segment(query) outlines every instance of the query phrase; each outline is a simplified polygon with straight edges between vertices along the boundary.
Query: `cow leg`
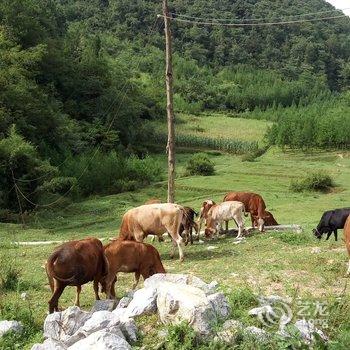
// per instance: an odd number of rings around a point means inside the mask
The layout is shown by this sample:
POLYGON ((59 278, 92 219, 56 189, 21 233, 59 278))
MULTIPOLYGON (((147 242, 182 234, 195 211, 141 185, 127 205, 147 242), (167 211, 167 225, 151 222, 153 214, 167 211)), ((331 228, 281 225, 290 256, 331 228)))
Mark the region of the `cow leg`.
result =
POLYGON ((107 299, 114 299, 115 297, 114 285, 117 279, 115 274, 110 273, 106 278, 105 280, 105 284, 107 299), (113 286, 113 290, 112 292, 112 288, 113 286))
POLYGON ((139 282, 140 276, 140 272, 138 271, 136 272, 135 273, 135 281, 132 287, 133 291, 135 289, 139 282))
POLYGON ((55 280, 54 287, 54 292, 51 298, 48 303, 49 305, 49 313, 53 313, 55 311, 59 311, 58 308, 58 301, 64 290, 65 286, 55 280))
POLYGON ((264 232, 264 220, 261 218, 259 218, 258 221, 258 227, 260 232, 264 232))
POLYGON ((228 221, 225 221, 225 232, 228 233, 228 221))
POLYGON ((330 237, 332 233, 332 231, 328 232, 327 235, 326 239, 327 241, 330 237))
POLYGON ((172 246, 170 254, 170 258, 173 259, 175 255, 175 250, 177 245, 176 244, 175 240, 172 238, 172 246))
POLYGON ((189 233, 190 237, 190 242, 192 246, 193 244, 193 228, 191 225, 189 233))
POLYGON ((347 274, 349 277, 350 273, 350 260, 349 258, 348 267, 347 274))
POLYGON ((99 293, 98 294, 99 279, 94 279, 93 283, 93 287, 95 296, 95 300, 100 300, 99 293))
POLYGON ((77 288, 76 293, 75 306, 81 307, 80 306, 80 297, 81 289, 82 289, 80 285, 75 288, 77 288))
POLYGON ((335 241, 338 241, 338 236, 337 229, 335 229, 334 232, 335 237, 335 241))

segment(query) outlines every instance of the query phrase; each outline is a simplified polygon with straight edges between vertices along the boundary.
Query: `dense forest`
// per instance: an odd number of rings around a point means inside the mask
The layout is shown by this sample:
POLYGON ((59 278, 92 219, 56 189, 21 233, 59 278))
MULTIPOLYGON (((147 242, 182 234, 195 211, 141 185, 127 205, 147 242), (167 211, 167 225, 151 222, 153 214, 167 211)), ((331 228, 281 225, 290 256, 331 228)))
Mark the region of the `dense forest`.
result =
MULTIPOLYGON (((18 211, 17 194, 21 195, 25 209, 58 201, 61 196, 84 196, 94 193, 111 193, 135 188, 160 178, 159 166, 148 157, 142 139, 150 137, 151 131, 141 121, 165 116, 164 83, 164 44, 162 19, 156 17, 161 11, 161 1, 143 0, 2 0, 0 6, 0 207, 18 211)), ((173 22, 175 81, 175 111, 197 114, 206 110, 229 111, 248 118, 262 118, 276 121, 268 136, 270 144, 295 147, 350 147, 350 96, 348 91, 350 84, 350 19, 342 19, 280 26, 248 28, 204 27, 173 22)), ((335 10, 323 0, 259 0, 205 0, 190 1, 172 0, 170 4, 173 16, 186 15, 201 18, 245 19, 257 18, 263 21, 301 18, 292 16, 317 12, 312 18, 323 17, 319 12, 335 10)), ((334 16, 340 12, 325 12, 334 16)))

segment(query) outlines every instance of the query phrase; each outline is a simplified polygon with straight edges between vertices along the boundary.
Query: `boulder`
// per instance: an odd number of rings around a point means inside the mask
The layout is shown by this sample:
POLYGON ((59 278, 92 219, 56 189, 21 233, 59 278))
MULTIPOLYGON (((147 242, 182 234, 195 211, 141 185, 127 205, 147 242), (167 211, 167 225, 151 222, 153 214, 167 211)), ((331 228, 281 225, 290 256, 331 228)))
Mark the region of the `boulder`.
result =
POLYGON ((109 299, 105 300, 96 300, 94 305, 92 309, 91 310, 92 313, 99 311, 112 311, 116 308, 117 302, 117 300, 113 299, 109 299))
POLYGON ((2 320, 4 321, 0 321, 0 337, 9 332, 18 332, 22 331, 23 327, 22 323, 17 321, 12 321, 2 320))
POLYGON ((234 320, 228 320, 223 324, 221 332, 220 330, 214 339, 216 341, 222 342, 228 344, 234 344, 238 336, 242 330, 243 329, 243 325, 240 321, 234 320))
POLYGON ((70 350, 117 350, 115 349, 122 350, 131 350, 131 346, 126 342, 126 340, 115 334, 113 334, 106 330, 103 330, 93 333, 86 338, 79 341, 68 348, 70 350))
POLYGON ((169 323, 174 324, 178 323, 182 321, 187 321, 199 335, 208 336, 212 331, 211 326, 216 320, 217 316, 211 304, 205 294, 201 289, 189 285, 181 284, 177 284, 169 282, 164 282, 158 285, 158 292, 157 303, 158 311, 161 321, 165 324, 169 323))
POLYGON ((54 340, 61 341, 65 342, 75 333, 79 330, 92 315, 92 314, 81 310, 79 307, 74 306, 68 308, 64 311, 60 312, 55 312, 47 316, 44 323, 44 338, 50 338, 54 340))
POLYGON ((116 315, 109 311, 98 311, 93 314, 85 323, 79 330, 79 332, 83 332, 85 335, 89 335, 95 332, 108 327, 109 326, 114 326, 119 325, 119 319, 116 315))
POLYGON ((31 349, 32 350, 65 350, 66 348, 62 342, 56 341, 51 339, 47 339, 41 344, 34 344, 31 349))
POLYGON ((299 331, 302 338, 307 344, 311 344, 315 339, 315 334, 318 334, 322 340, 326 342, 329 340, 328 338, 322 331, 315 327, 313 323, 309 321, 302 319, 304 320, 297 320, 294 325, 298 330, 299 331))
POLYGON ((131 318, 127 318, 129 319, 125 319, 121 320, 120 327, 121 330, 123 334, 129 343, 133 343, 137 341, 137 337, 138 329, 136 325, 135 320, 131 318))
POLYGON ((260 328, 253 326, 249 326, 244 329, 244 333, 249 336, 254 338, 261 342, 265 342, 268 339, 269 335, 266 331, 260 328))
POLYGON ((157 310, 156 302, 157 294, 157 290, 153 288, 143 288, 136 291, 133 298, 125 310, 125 317, 133 317, 138 316, 144 314, 154 314, 157 310))
POLYGON ((219 319, 226 319, 229 315, 231 310, 227 300, 224 294, 220 292, 221 293, 218 293, 212 294, 207 297, 215 313, 219 319))
POLYGON ((116 308, 125 308, 129 305, 132 300, 132 297, 123 297, 119 302, 116 308))
POLYGON ((156 289, 161 283, 166 282, 170 282, 179 285, 188 285, 196 287, 204 291, 207 295, 212 294, 216 292, 217 285, 218 285, 216 281, 214 281, 209 284, 206 283, 199 278, 195 276, 183 274, 155 274, 144 281, 144 288, 152 288, 156 289))

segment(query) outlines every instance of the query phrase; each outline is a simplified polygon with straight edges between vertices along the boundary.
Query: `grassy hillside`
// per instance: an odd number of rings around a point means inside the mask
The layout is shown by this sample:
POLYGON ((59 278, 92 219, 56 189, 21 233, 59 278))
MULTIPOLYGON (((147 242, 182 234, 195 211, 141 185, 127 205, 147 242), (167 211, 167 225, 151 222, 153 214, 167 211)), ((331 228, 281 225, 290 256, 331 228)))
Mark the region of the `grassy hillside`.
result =
MULTIPOLYGON (((160 252, 167 272, 192 273, 209 282, 214 279, 218 281, 222 290, 228 295, 234 308, 233 315, 248 324, 258 324, 247 316, 246 310, 255 305, 253 293, 286 295, 303 300, 321 300, 333 305, 336 297, 342 295, 346 281, 345 275, 347 258, 343 242, 332 240, 318 242, 312 235, 311 230, 317 223, 323 211, 330 208, 349 206, 350 186, 350 153, 318 152, 305 154, 291 151, 284 153, 274 148, 255 162, 245 163, 237 156, 209 154, 216 166, 216 175, 209 177, 192 176, 182 177, 183 167, 190 154, 178 154, 179 165, 176 183, 176 198, 179 203, 189 205, 198 210, 202 201, 208 197, 220 201, 228 190, 248 190, 260 192, 266 200, 268 208, 281 224, 295 223, 303 225, 303 234, 283 233, 253 234, 244 244, 234 245, 232 236, 187 247, 185 263, 181 264, 169 257, 170 243, 154 243, 160 252), (337 186, 333 192, 325 194, 313 193, 293 194, 288 189, 290 181, 316 169, 330 173, 335 179, 337 186), (320 254, 313 253, 315 247, 320 247, 320 254)), ((158 197, 164 200, 166 195, 166 183, 162 182, 138 191, 103 197, 94 197, 80 203, 71 204, 57 211, 40 211, 28 220, 28 225, 24 230, 18 224, 0 224, 1 256, 1 274, 11 262, 19 271, 19 282, 14 291, 4 291, 6 298, 1 300, 0 317, 22 318, 29 305, 37 325, 28 338, 20 340, 28 348, 40 335, 40 327, 45 316, 50 293, 42 266, 54 246, 10 246, 9 241, 58 240, 93 236, 104 238, 104 242, 118 234, 121 216, 126 210, 142 203, 150 197, 158 197), (22 301, 19 296, 21 291, 27 291, 30 297, 29 302, 22 301)), ((333 310, 329 327, 325 330, 332 338, 343 337, 341 325, 348 325, 346 319, 350 305, 346 304, 342 309, 333 310)), ((154 316, 137 320, 144 333, 143 343, 152 348, 157 341, 156 333, 162 327, 154 316)), ((121 274, 117 287, 117 293, 120 298, 132 285, 132 275, 121 274)), ((89 309, 93 302, 92 286, 85 286, 82 295, 82 308, 89 309)), ((65 307, 72 304, 74 297, 74 288, 67 288, 61 300, 61 305, 65 307)), ((166 168, 165 155, 158 155, 160 159, 166 168)))
MULTIPOLYGON (((233 118, 224 114, 214 113, 197 116, 185 114, 180 114, 176 115, 176 128, 177 134, 204 137, 230 139, 248 141, 262 141, 265 134, 269 126, 272 126, 272 123, 264 120, 253 120, 241 118, 233 118)), ((161 120, 155 120, 150 122, 150 123, 156 130, 164 133, 167 132, 167 125, 161 120)))

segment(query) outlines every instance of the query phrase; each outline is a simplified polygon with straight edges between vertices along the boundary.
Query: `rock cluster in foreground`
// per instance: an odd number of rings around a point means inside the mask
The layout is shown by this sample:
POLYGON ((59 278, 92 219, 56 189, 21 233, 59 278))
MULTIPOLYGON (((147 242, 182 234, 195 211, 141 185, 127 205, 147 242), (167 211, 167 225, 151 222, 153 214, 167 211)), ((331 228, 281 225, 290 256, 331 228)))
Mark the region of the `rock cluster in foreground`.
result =
POLYGON ((136 291, 133 295, 122 298, 114 310, 114 300, 97 301, 91 312, 86 312, 77 307, 70 307, 66 310, 48 315, 44 323, 44 343, 34 345, 31 350, 73 350, 82 349, 86 350, 99 349, 131 349, 131 345, 137 341, 137 328, 134 318, 140 315, 158 313, 160 320, 165 324, 187 321, 195 330, 199 336, 206 336, 213 335, 212 325, 216 323, 215 320, 223 320, 229 316, 230 310, 226 297, 221 293, 216 291, 217 283, 206 284, 200 279, 194 276, 173 274, 157 274, 146 280, 143 288, 136 291))
MULTIPOLYGON (((217 283, 213 282, 209 284, 194 276, 179 274, 157 274, 145 280, 143 288, 129 294, 121 299, 118 304, 113 300, 105 300, 97 301, 90 312, 84 311, 77 307, 71 307, 62 312, 58 312, 48 315, 44 323, 44 343, 34 345, 31 350, 58 350, 129 349, 137 341, 138 331, 134 318, 138 316, 157 313, 161 321, 165 324, 174 324, 185 321, 194 329, 199 337, 213 339, 228 344, 234 344, 239 336, 244 334, 254 338, 263 343, 269 340, 273 334, 257 327, 247 327, 237 320, 228 319, 230 314, 230 308, 227 300, 223 293, 217 292, 217 283), (220 330, 213 329, 217 324, 224 322, 220 330)), ((262 321, 274 319, 275 309, 280 303, 288 303, 284 299, 278 296, 270 296, 268 297, 258 297, 260 307, 250 310, 249 314, 258 318, 262 321)), ((311 344, 315 339, 314 334, 316 333, 326 342, 327 338, 321 331, 305 320, 297 320, 293 326, 299 332, 299 339, 306 344, 311 344)), ((286 326, 291 322, 291 317, 287 314, 279 319, 279 330, 276 334, 286 339, 292 336, 286 326)))

